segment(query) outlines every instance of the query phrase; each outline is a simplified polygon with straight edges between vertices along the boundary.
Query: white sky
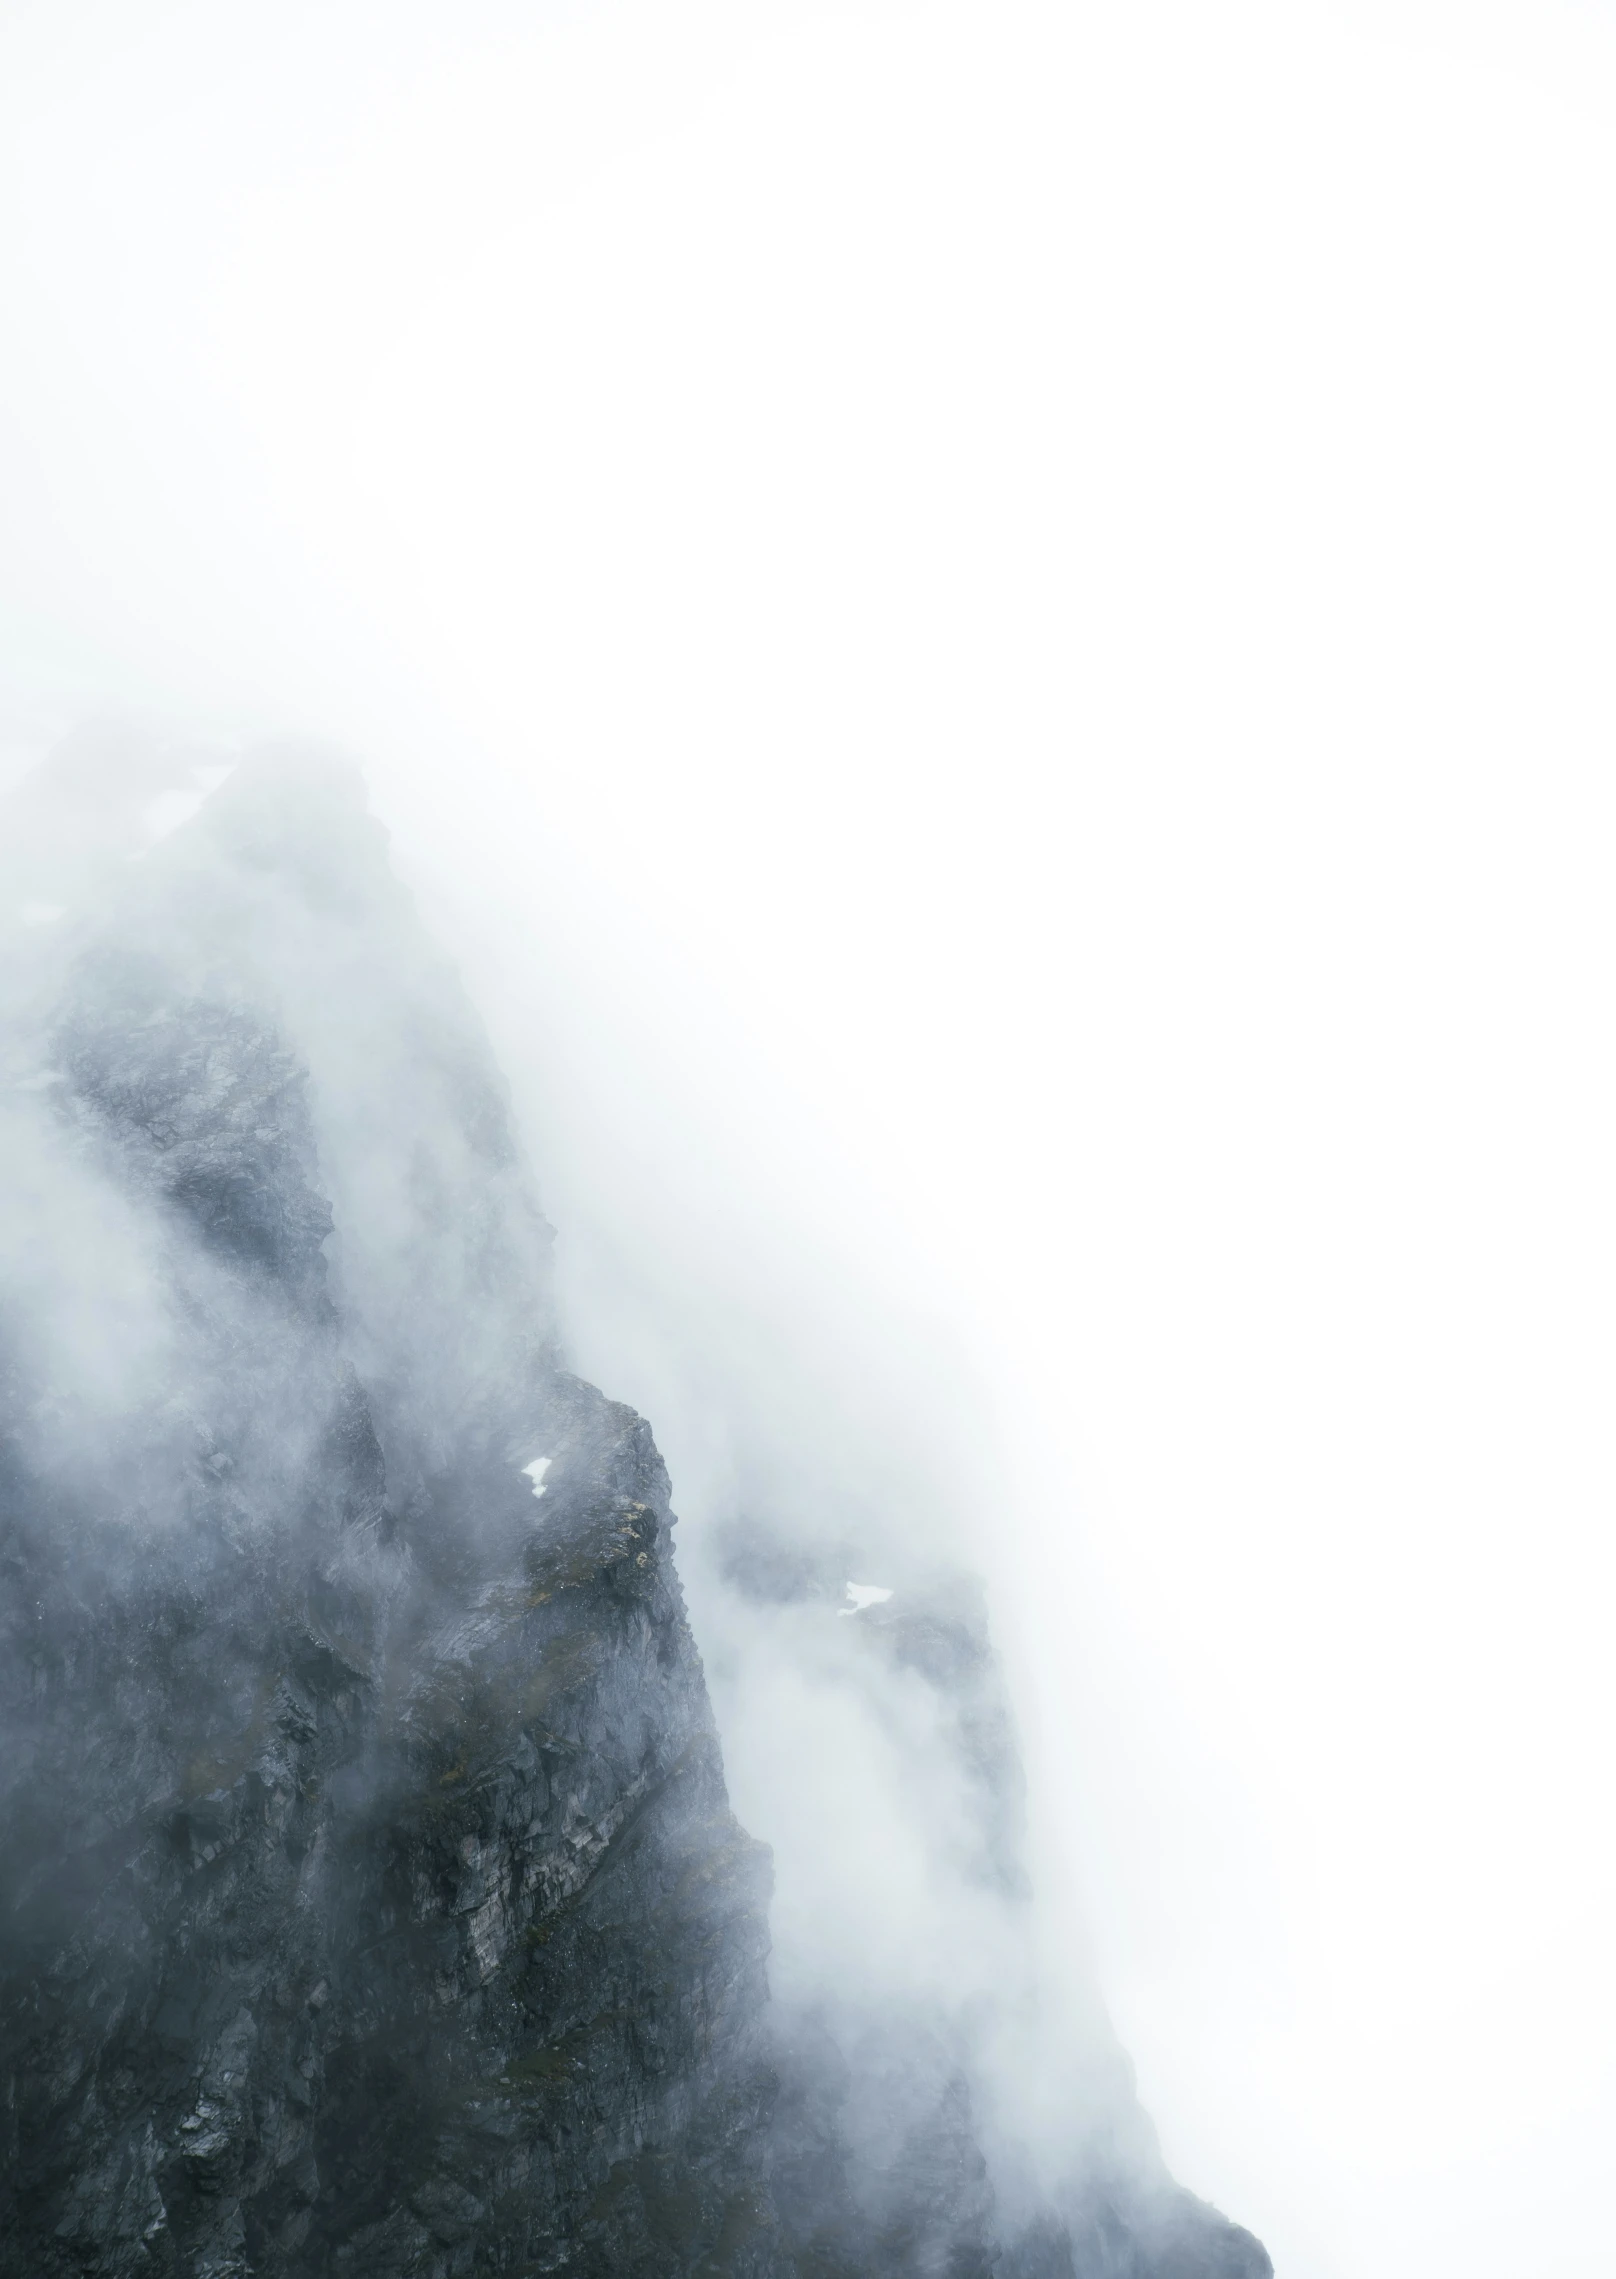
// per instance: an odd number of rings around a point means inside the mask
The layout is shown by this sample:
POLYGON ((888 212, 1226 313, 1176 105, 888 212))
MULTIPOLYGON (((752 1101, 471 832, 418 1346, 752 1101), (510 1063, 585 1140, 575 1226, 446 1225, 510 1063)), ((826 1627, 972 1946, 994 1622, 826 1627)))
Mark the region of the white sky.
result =
MULTIPOLYGON (((1179 2173, 1265 2236, 1284 2279, 1579 2279, 1616 2273, 1606 2179, 1616 2116, 1610 1795, 1613 1253, 1611 614, 1616 523, 1616 22, 1605 0, 1467 5, 690 6, 11 0, 0 21, 3 360, 0 765, 14 770, 95 705, 156 707, 204 738, 294 723, 360 747, 410 866, 488 965, 560 958, 610 1052, 551 1037, 577 1098, 552 1192, 694 1257, 772 1216, 959 1333, 996 1394, 1015 1468, 983 1545, 1035 1718, 1042 1800, 1084 1877, 1106 1989, 1179 2173)), ((527 985, 505 971, 507 1050, 527 985)))

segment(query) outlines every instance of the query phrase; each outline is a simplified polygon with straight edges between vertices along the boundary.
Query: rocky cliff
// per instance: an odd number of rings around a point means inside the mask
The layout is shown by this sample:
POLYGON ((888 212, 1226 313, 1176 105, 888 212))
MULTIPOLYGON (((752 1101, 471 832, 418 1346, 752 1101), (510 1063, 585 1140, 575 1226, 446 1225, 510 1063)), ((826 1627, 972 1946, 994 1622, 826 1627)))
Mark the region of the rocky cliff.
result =
MULTIPOLYGON (((1020 2279, 1260 2279, 1270 2264, 1254 2240, 1172 2186, 1149 2151, 1082 2155, 1044 2205, 1005 2190, 958 2041, 920 2021, 859 2041, 839 2019, 769 2004, 769 1859, 730 1814, 717 1735, 671 1552, 670 1484, 646 1423, 564 1369, 549 1290, 549 1239, 480 1027, 394 880, 356 779, 336 767, 250 767, 27 958, 4 1041, 5 1296, 0 1318, 0 2272, 201 2278, 492 2273, 1020 2275, 1020 2279)), ((958 1580, 873 1624, 870 1646, 935 1691, 979 1808, 984 1876, 1016 1902, 1015 1749, 978 1606, 958 1580)), ((757 1527, 726 1552, 740 1595, 762 1607, 834 1595, 841 1582, 757 1527)))

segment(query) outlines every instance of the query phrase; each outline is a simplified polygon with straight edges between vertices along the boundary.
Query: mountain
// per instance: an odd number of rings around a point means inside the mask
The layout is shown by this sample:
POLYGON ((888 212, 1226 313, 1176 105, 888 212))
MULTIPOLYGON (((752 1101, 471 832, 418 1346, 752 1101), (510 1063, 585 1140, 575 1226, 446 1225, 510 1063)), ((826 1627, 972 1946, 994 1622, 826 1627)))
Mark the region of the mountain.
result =
MULTIPOLYGON (((354 773, 287 754, 242 767, 156 846, 129 845, 141 771, 93 742, 67 751, 14 804, 0 1122, 0 1568, 0 2272, 18 2279, 319 2279, 551 2273, 797 2279, 1258 2279, 1272 2268, 1256 2241, 1171 2183, 1102 2025, 1055 2170, 1017 2149, 1013 2018, 946 1999, 949 1959, 890 1999, 769 1987, 770 1858, 730 1812, 719 1739, 672 1552, 671 1485, 646 1423, 565 1367, 546 1224, 482 1028, 396 879, 354 773)), ((762 1515, 729 1526, 718 1560, 742 1616, 838 1657, 843 1681, 926 1707, 906 1746, 967 1802, 954 1872, 985 1942, 1026 1940, 1015 1739, 978 1592, 946 1569, 845 1619, 846 1560, 762 1515)), ((902 1904, 871 1874, 871 1919, 902 1904)))

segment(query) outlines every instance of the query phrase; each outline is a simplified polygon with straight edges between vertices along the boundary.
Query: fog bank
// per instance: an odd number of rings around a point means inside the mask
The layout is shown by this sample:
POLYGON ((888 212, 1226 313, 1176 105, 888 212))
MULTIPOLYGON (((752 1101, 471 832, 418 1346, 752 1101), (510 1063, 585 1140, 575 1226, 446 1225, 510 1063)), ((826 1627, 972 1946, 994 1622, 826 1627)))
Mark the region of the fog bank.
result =
POLYGON ((920 1498, 987 1572, 1033 1738, 1033 1816, 1081 1897, 1105 1990, 1177 2171, 1262 2232, 1287 2277, 1601 2270, 1613 2015, 1599 1738, 1608 1725, 1609 799, 1611 28, 1603 8, 1019 9, 506 10, 178 8, 62 6, 8 19, 6 740, 13 770, 104 708, 165 723, 140 814, 265 729, 291 725, 360 750, 399 853, 485 1004, 542 1174, 579 1361, 656 1416, 694 1543, 759 1475, 794 1484, 803 1525, 920 1498))

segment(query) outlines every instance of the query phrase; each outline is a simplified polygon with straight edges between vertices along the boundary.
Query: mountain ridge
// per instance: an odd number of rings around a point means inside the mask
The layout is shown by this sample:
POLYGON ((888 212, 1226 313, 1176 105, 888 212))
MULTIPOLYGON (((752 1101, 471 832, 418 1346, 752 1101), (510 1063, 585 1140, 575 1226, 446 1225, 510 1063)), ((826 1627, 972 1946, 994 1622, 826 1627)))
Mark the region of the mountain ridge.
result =
MULTIPOLYGON (((13 1022, 11 1115, 26 1132, 61 1270, 4 1315, 0 1828, 0 2058, 5 2076, 0 2271, 226 2279, 523 2272, 1065 2279, 1258 2279, 1272 2268, 1256 2241, 1171 2184, 1119 2107, 1126 2157, 1085 2153, 1045 2205, 1010 2205, 982 2137, 982 2085, 951 2026, 877 2020, 852 2048, 808 2009, 782 2014, 767 1990, 769 1859, 730 1812, 718 1735, 671 1551, 671 1485, 646 1423, 565 1369, 544 1222, 491 1053, 453 972, 423 936, 352 770, 286 756, 244 769, 122 879, 13 1022), (94 1337, 58 1291, 121 1292, 94 1337), (88 1256, 74 1249, 90 1196, 105 1237, 88 1256)), ((1014 1746, 980 1615, 956 1592, 878 1618, 868 1638, 945 1704, 978 1790, 1004 1906, 1022 1905, 1014 1746)))

